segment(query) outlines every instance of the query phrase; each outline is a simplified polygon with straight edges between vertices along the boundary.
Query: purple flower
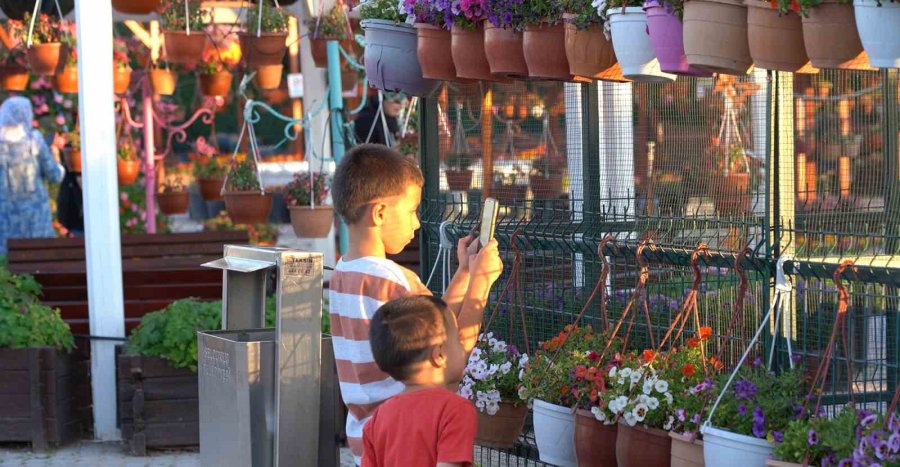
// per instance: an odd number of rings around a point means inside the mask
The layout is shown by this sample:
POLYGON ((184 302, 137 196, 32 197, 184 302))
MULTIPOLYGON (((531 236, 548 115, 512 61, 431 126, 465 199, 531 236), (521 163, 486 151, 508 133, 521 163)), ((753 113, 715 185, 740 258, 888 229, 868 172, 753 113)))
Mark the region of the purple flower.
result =
POLYGON ((676 415, 679 421, 684 422, 686 419, 686 411, 683 409, 677 409, 676 411, 676 415))
POLYGON ((779 431, 773 431, 772 434, 774 439, 776 443, 780 443, 783 442, 784 436, 783 432, 779 431))
POLYGON ((746 407, 744 404, 740 404, 738 407, 738 415, 741 416, 746 416, 747 412, 746 407))
POLYGON ((836 461, 836 457, 834 453, 830 453, 830 454, 823 458, 821 462, 821 466, 824 467, 829 467, 833 466, 837 463, 836 461))
POLYGON ((757 357, 753 360, 752 365, 752 366, 757 368, 761 366, 762 366, 762 359, 759 357, 757 357))
POLYGON ((886 459, 890 453, 890 449, 889 444, 883 441, 879 440, 874 444, 874 450, 876 457, 881 460, 886 460, 886 459))
POLYGON ((814 429, 810 429, 808 432, 808 445, 811 446, 817 445, 819 441, 818 435, 814 429))
POLYGON ((860 421, 860 426, 866 427, 870 425, 876 421, 878 416, 874 414, 870 414, 866 416, 860 421))
POLYGON ((900 428, 900 418, 899 418, 895 415, 891 415, 889 419, 888 426, 889 430, 896 433, 900 428))
POLYGON ((695 424, 699 424, 701 420, 700 414, 696 414, 691 417, 691 422, 695 424))
POLYGON ((799 354, 792 354, 790 358, 793 363, 800 363, 801 359, 802 361, 802 356, 799 354))
POLYGON ((887 442, 892 452, 897 453, 900 449, 900 434, 894 433, 889 437, 887 442))
POLYGON ((764 438, 767 432, 765 428, 765 418, 764 413, 761 407, 758 406, 753 409, 753 420, 752 431, 753 435, 759 438, 764 438))
POLYGON ((754 384, 747 380, 743 379, 735 385, 734 389, 737 399, 749 399, 753 398, 756 394, 757 388, 754 384))
POLYGON ((838 463, 838 467, 852 467, 852 459, 850 458, 843 458, 845 459, 841 459, 838 463))

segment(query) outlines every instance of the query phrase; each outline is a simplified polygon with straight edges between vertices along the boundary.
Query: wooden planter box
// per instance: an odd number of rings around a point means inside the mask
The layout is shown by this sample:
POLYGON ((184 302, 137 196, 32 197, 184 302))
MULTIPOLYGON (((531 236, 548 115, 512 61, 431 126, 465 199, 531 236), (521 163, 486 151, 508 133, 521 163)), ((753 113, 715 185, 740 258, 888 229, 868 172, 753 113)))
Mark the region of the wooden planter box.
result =
POLYGON ((42 451, 80 439, 88 434, 92 423, 90 376, 90 363, 86 352, 78 350, 68 353, 48 347, 22 349, 0 349, 0 442, 30 442, 34 451, 42 451))

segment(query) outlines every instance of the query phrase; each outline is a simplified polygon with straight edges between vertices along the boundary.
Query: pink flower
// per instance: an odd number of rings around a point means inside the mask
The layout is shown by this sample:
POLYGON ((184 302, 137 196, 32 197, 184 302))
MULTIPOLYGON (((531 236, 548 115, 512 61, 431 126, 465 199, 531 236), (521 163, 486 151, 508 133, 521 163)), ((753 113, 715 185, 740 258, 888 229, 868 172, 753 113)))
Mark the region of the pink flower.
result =
POLYGON ((62 114, 58 114, 60 115, 57 115, 55 120, 58 126, 59 125, 60 126, 65 125, 66 121, 64 116, 62 114))
POLYGON ((63 107, 67 109, 71 109, 73 107, 73 103, 71 100, 67 99, 63 102, 63 107))
POLYGON ((126 192, 122 192, 120 195, 120 200, 123 201, 128 201, 128 195, 126 192))
POLYGON ((58 94, 55 94, 54 97, 54 102, 58 104, 62 104, 64 99, 62 95, 58 94))
POLYGON ((49 108, 47 104, 41 104, 43 105, 36 106, 34 109, 34 114, 37 115, 41 115, 45 114, 49 112, 49 108))

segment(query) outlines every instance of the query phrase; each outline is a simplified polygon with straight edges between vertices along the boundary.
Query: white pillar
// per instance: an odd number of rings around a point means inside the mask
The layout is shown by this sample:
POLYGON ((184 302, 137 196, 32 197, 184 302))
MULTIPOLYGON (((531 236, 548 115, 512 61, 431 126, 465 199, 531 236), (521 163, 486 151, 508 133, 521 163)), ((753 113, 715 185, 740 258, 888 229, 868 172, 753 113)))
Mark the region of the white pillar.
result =
MULTIPOLYGON (((566 157, 569 176, 568 181, 568 187, 571 203, 572 221, 577 222, 583 220, 584 191, 583 186, 583 179, 594 174, 583 174, 583 149, 582 134, 584 130, 582 110, 581 84, 565 83, 565 90, 566 126, 567 130, 566 139, 566 157), (582 173, 581 177, 575 176, 582 173)), ((584 255, 577 252, 574 256, 574 274, 575 288, 584 287, 584 255)))
POLYGON ((635 214, 636 204, 634 200, 634 170, 633 87, 632 83, 619 83, 599 82, 600 143, 600 185, 602 204, 602 209, 609 210, 616 215, 615 220, 621 222, 627 220, 621 217, 625 212, 631 219, 635 214))
MULTIPOLYGON (((76 1, 75 6, 79 76, 79 111, 81 126, 81 139, 84 157, 83 178, 84 217, 90 333, 97 336, 124 337, 123 297, 116 154, 112 56, 113 48, 112 8, 110 2, 96 2, 76 1)), ((94 423, 94 436, 100 440, 112 440, 120 437, 116 424, 116 391, 114 349, 113 341, 91 341, 91 361, 94 423)))
MULTIPOLYGON (((291 7, 299 20, 299 28, 301 37, 300 46, 300 68, 303 75, 304 88, 303 105, 304 113, 310 113, 321 107, 322 103, 328 99, 326 91, 328 86, 325 69, 316 67, 311 54, 311 49, 309 31, 305 23, 308 18, 312 17, 318 13, 319 3, 315 1, 312 6, 316 10, 308 11, 304 2, 297 2, 291 7)), ((311 134, 304 135, 305 138, 311 138, 319 154, 323 157, 331 157, 331 150, 330 139, 323 144, 323 138, 330 138, 328 128, 330 124, 327 109, 312 119, 310 127, 311 134)), ((334 2, 323 6, 326 13, 334 2)))

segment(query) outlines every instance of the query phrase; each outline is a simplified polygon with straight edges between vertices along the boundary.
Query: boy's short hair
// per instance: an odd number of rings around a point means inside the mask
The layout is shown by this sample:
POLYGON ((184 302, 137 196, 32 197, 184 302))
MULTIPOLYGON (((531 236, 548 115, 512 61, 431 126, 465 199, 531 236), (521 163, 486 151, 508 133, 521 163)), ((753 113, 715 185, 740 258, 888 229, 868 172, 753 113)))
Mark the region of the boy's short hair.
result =
POLYGON ((402 381, 409 376, 412 365, 427 360, 435 337, 443 335, 448 338, 452 325, 449 321, 447 305, 441 298, 424 295, 416 295, 397 299, 387 302, 378 309, 370 322, 369 337, 374 359, 380 369, 396 380, 402 381))
POLYGON ((354 224, 362 218, 366 206, 378 198, 401 195, 411 184, 424 185, 424 178, 418 166, 412 161, 386 146, 374 144, 361 144, 347 152, 336 169, 332 185, 332 192, 334 208, 347 224, 354 224))

